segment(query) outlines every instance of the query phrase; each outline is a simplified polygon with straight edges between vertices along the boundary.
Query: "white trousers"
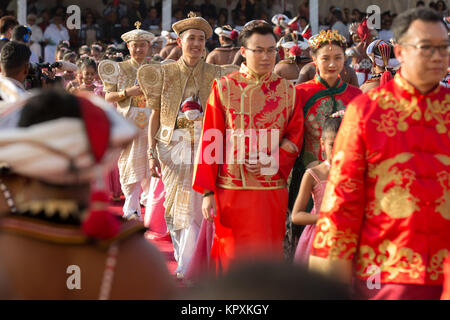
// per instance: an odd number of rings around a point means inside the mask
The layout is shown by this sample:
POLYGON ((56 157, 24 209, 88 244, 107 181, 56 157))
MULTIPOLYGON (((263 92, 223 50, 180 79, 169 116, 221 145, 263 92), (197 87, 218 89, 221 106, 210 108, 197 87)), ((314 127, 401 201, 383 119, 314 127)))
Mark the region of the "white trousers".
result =
POLYGON ((140 213, 141 209, 140 202, 144 205, 147 203, 147 199, 148 195, 150 179, 146 178, 140 182, 135 183, 121 186, 123 193, 125 197, 125 202, 123 208, 123 212, 124 216, 129 216, 136 212, 140 213), (142 195, 141 192, 141 187, 142 189, 142 195))
POLYGON ((196 224, 192 218, 192 221, 188 228, 181 229, 174 231, 170 231, 171 236, 174 249, 174 257, 178 264, 175 273, 180 273, 185 276, 191 257, 192 258, 200 229, 197 223, 196 224))

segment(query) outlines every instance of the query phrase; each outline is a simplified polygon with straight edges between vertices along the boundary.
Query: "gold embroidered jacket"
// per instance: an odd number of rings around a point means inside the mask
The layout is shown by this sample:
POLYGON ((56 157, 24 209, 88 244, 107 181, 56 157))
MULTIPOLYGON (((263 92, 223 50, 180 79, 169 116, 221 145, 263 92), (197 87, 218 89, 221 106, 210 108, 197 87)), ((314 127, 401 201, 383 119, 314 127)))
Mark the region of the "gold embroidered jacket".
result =
POLYGON ((254 73, 243 63, 238 73, 234 72, 213 83, 213 90, 207 105, 199 154, 195 166, 193 189, 202 193, 205 189, 215 191, 217 187, 228 189, 236 189, 265 190, 285 188, 287 179, 302 146, 303 128, 303 114, 299 99, 293 85, 288 81, 271 72, 261 77, 254 73), (242 160, 250 160, 252 152, 261 159, 261 153, 276 158, 276 154, 270 151, 278 148, 278 159, 274 159, 278 168, 257 174, 250 173, 245 167, 242 160), (279 147, 284 139, 288 140, 296 146, 298 151, 290 152, 279 147), (210 149, 216 149, 214 155, 210 149))
POLYGON ((229 73, 232 69, 206 63, 201 59, 193 69, 187 66, 182 58, 176 62, 160 65, 147 65, 140 68, 138 72, 138 80, 146 98, 148 107, 153 109, 160 110, 160 126, 156 139, 167 144, 170 143, 175 126, 182 101, 193 94, 198 94, 202 106, 205 107, 212 87, 213 80, 229 73))
POLYGON ((356 98, 348 107, 335 142, 332 167, 324 196, 311 252, 311 262, 320 258, 353 260, 357 277, 364 280, 376 273, 380 274, 382 283, 425 284, 443 284, 443 261, 449 255, 450 245, 450 90, 440 86, 424 96, 398 73, 392 81, 356 98))
MULTIPOLYGON (((141 65, 133 59, 130 59, 122 62, 117 62, 109 60, 103 60, 98 67, 98 73, 104 85, 104 92, 117 92, 137 85, 137 71, 141 65)), ((146 107, 144 96, 143 95, 135 97, 127 97, 124 99, 117 102, 117 110, 125 117, 127 117, 129 110, 131 106, 138 107, 146 107)), ((158 63, 145 61, 143 64, 156 64, 158 63)))

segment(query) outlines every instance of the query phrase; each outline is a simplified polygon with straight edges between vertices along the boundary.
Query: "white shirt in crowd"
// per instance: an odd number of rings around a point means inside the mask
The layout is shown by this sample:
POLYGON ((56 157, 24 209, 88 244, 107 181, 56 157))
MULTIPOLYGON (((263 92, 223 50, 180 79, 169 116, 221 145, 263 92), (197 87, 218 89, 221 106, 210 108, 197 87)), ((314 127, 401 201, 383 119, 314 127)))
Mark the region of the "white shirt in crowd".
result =
POLYGON ((42 30, 38 25, 34 24, 35 25, 30 26, 30 28, 32 32, 31 38, 30 38, 33 43, 30 47, 31 51, 38 57, 42 56, 41 46, 39 43, 43 38, 43 34, 42 30))
POLYGON ((391 42, 390 41, 393 37, 393 31, 389 29, 390 30, 383 29, 381 30, 380 30, 378 34, 378 38, 387 42, 391 42))
POLYGON ((332 29, 333 30, 338 30, 339 34, 340 34, 346 38, 347 42, 351 41, 350 40, 350 35, 348 27, 342 22, 341 21, 337 21, 337 22, 333 24, 332 29))
POLYGON ((69 37, 68 30, 64 26, 60 26, 59 30, 55 24, 50 24, 46 29, 44 33, 44 39, 49 39, 50 43, 45 47, 45 62, 51 63, 55 62, 55 55, 57 46, 61 41, 65 40, 69 41, 69 37))

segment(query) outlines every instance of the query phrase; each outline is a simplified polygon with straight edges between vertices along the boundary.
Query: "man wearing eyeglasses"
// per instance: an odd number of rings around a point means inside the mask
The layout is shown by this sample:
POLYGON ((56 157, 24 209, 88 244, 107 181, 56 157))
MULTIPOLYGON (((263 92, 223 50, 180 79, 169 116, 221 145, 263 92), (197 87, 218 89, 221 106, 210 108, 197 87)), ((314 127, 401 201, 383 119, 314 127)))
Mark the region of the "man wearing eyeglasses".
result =
POLYGON ((293 84, 273 73, 277 53, 276 40, 272 26, 262 21, 253 21, 243 28, 239 38, 241 45, 240 51, 246 62, 241 64, 240 69, 214 82, 212 91, 206 109, 199 155, 195 167, 193 189, 203 194, 202 210, 204 218, 215 223, 215 234, 211 254, 212 261, 218 273, 227 271, 231 263, 259 259, 282 259, 283 255, 282 243, 285 227, 284 223, 288 202, 287 179, 294 162, 301 149, 303 128, 303 115, 293 84))
POLYGON ((395 43, 394 52, 402 67, 393 80, 354 99, 349 105, 334 144, 332 166, 324 196, 309 261, 310 267, 330 274, 334 272, 350 285, 353 281, 355 298, 364 299, 440 299, 444 277, 443 265, 450 251, 450 89, 440 86, 440 80, 446 75, 449 59, 447 28, 436 11, 425 8, 415 8, 400 15, 392 22, 395 43))

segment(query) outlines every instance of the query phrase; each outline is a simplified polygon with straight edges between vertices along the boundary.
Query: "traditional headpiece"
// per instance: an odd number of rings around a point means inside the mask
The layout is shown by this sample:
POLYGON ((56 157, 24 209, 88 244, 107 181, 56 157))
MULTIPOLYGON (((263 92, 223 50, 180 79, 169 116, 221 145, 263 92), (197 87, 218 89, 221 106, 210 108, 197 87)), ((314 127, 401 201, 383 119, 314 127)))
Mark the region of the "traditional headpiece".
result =
POLYGON ((326 43, 330 45, 334 41, 335 41, 339 42, 343 48, 346 44, 346 38, 340 34, 337 30, 322 30, 319 34, 313 37, 312 37, 308 40, 310 47, 317 49, 318 48, 323 44, 326 43))
MULTIPOLYGON (((55 184, 72 184, 94 182, 92 186, 89 212, 82 217, 82 229, 85 234, 93 238, 106 239, 112 238, 119 232, 120 224, 116 217, 107 210, 108 198, 104 191, 103 174, 100 166, 111 165, 116 162, 121 150, 137 135, 137 129, 132 124, 122 117, 107 103, 99 97, 87 93, 76 96, 79 112, 82 118, 62 117, 38 123, 25 127, 19 127, 19 121, 23 113, 32 110, 26 106, 27 100, 22 100, 5 106, 0 113, 0 162, 5 164, 11 171, 20 175, 55 184)), ((15 204, 12 198, 8 200, 11 212, 16 212, 15 204)), ((52 206, 53 214, 56 209, 52 206)))
POLYGON ((298 34, 298 32, 293 32, 289 34, 292 36, 292 40, 286 40, 286 36, 280 39, 279 44, 281 47, 289 49, 297 45, 301 50, 306 50, 309 46, 308 41, 298 34))
POLYGON ((19 120, 28 99, 23 99, 13 103, 3 104, 0 113, 0 162, 5 163, 10 167, 11 171, 21 175, 56 184, 71 184, 89 181, 96 176, 96 168, 97 164, 106 165, 112 165, 117 159, 123 147, 127 145, 135 136, 137 132, 136 128, 121 116, 104 100, 94 95, 86 94, 76 95, 82 118, 60 118, 35 124, 28 127, 18 127, 19 120))
POLYGON ((359 28, 359 23, 355 22, 354 22, 349 25, 349 31, 350 35, 357 34, 358 26, 359 28))
POLYGON ((136 29, 122 34, 121 39, 125 42, 127 43, 133 41, 138 41, 142 40, 150 42, 156 36, 152 33, 144 30, 140 30, 141 22, 137 21, 135 24, 136 29))
POLYGON ((288 28, 293 31, 299 31, 299 28, 300 26, 298 22, 299 16, 297 16, 292 19, 288 21, 287 25, 287 29, 288 28))
POLYGON ((383 85, 389 81, 393 79, 391 72, 387 69, 396 69, 401 65, 397 59, 391 57, 393 50, 393 46, 389 43, 383 40, 375 40, 369 45, 366 51, 367 55, 371 60, 373 64, 386 69, 381 77, 380 81, 380 85, 383 85), (375 54, 375 50, 377 47, 379 54, 375 54))
POLYGON ((383 68, 388 68, 395 69, 400 65, 399 61, 395 58, 391 58, 393 50, 393 46, 389 43, 383 40, 376 40, 371 42, 368 47, 366 51, 367 54, 374 64, 383 68), (374 52, 377 47, 380 54, 375 54, 374 52))
POLYGON ((285 39, 289 36, 285 36, 279 40, 278 46, 281 46, 282 48, 289 49, 291 54, 296 57, 301 55, 302 51, 305 50, 309 47, 308 41, 296 32, 295 31, 289 34, 292 38, 292 40, 287 40, 285 39))
POLYGON ((222 27, 218 27, 213 31, 219 36, 223 36, 228 38, 234 41, 235 40, 239 37, 239 31, 238 31, 230 26, 228 25, 222 27))
POLYGON ((179 21, 173 24, 172 27, 178 36, 185 31, 191 29, 197 29, 203 31, 205 34, 205 38, 208 39, 211 37, 213 32, 211 27, 209 23, 205 19, 201 17, 197 17, 193 12, 188 13, 188 18, 179 21))
POLYGON ((276 14, 276 15, 272 17, 271 22, 276 26, 280 26, 284 28, 286 28, 288 25, 290 21, 290 20, 286 15, 282 14, 276 14))

